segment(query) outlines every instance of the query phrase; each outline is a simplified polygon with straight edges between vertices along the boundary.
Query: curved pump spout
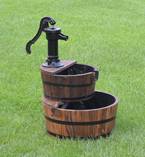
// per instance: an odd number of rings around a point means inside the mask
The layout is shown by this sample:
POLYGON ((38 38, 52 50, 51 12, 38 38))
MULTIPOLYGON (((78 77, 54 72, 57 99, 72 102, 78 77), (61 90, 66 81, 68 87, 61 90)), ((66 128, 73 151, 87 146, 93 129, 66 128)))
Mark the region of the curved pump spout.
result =
POLYGON ((61 39, 67 41, 68 40, 68 36, 66 36, 61 33, 58 34, 58 39, 61 39))
POLYGON ((56 22, 50 17, 45 17, 41 19, 40 23, 40 27, 37 33, 34 38, 27 43, 26 48, 27 53, 29 54, 31 53, 30 46, 35 43, 36 40, 38 39, 42 32, 43 30, 46 34, 46 38, 48 41, 48 55, 45 63, 42 64, 43 66, 48 67, 58 67, 63 66, 63 63, 61 63, 58 55, 58 41, 59 39, 64 40, 68 40, 68 36, 64 35, 61 33, 61 29, 57 27, 49 27, 48 22, 52 25, 54 25, 56 22))

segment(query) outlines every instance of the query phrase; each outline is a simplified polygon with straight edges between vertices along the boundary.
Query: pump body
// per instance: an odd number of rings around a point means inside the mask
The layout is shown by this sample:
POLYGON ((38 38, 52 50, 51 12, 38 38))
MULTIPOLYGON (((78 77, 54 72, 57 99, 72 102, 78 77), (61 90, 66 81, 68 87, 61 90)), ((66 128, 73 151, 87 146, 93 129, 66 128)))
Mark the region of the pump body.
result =
POLYGON ((49 27, 48 22, 52 25, 54 25, 56 23, 55 20, 50 17, 45 17, 43 18, 42 18, 40 22, 40 26, 38 31, 34 38, 28 42, 26 46, 26 50, 28 54, 31 54, 30 46, 35 43, 35 42, 40 36, 42 32, 42 31, 46 33, 46 38, 48 41, 48 55, 45 63, 41 64, 46 67, 55 68, 60 67, 65 65, 61 62, 60 61, 58 54, 58 41, 59 39, 64 40, 68 40, 68 36, 62 34, 61 32, 61 28, 55 27, 49 27))

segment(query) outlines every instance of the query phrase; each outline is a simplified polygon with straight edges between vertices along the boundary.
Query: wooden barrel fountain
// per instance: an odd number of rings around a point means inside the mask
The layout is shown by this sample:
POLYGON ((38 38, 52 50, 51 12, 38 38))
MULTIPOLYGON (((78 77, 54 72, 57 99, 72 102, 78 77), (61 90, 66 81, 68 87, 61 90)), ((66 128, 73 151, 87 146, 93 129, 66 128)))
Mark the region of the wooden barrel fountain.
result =
POLYGON ((40 26, 38 31, 34 38, 27 43, 26 48, 27 53, 30 54, 31 53, 30 46, 38 39, 42 32, 42 31, 46 33, 46 38, 48 41, 48 55, 45 63, 43 63, 41 67, 40 66, 44 95, 42 99, 45 119, 47 132, 52 135, 62 137, 67 137, 96 138, 100 136, 105 136, 109 134, 114 129, 115 125, 115 121, 117 110, 118 101, 117 97, 111 94, 99 91, 95 91, 95 83, 98 79, 99 71, 94 67, 90 65, 81 64, 77 64, 77 61, 68 60, 60 62, 58 54, 58 39, 67 40, 68 36, 62 34, 60 28, 56 27, 49 27, 49 22, 51 25, 55 25, 55 20, 50 17, 43 17, 40 22, 40 26))

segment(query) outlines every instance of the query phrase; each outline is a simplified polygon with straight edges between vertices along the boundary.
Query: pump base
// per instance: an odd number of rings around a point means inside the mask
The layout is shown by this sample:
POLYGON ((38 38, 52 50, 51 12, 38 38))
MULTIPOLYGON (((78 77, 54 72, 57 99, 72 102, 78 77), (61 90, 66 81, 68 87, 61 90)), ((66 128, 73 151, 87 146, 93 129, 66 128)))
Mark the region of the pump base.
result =
POLYGON ((53 62, 49 65, 48 66, 48 62, 46 62, 42 64, 42 66, 50 68, 55 68, 64 66, 65 65, 61 62, 53 62))

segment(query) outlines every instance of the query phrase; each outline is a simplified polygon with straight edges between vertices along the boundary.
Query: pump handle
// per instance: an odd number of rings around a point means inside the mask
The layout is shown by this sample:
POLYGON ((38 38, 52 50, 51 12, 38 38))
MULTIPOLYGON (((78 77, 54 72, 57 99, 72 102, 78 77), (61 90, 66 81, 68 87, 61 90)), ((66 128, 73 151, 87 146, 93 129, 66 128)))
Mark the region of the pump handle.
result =
POLYGON ((49 27, 48 22, 52 25, 55 25, 56 21, 55 23, 55 20, 50 17, 43 17, 40 22, 40 26, 38 31, 34 38, 28 42, 26 46, 26 50, 28 54, 31 54, 30 46, 35 43, 35 42, 40 36, 44 28, 45 28, 49 27))

